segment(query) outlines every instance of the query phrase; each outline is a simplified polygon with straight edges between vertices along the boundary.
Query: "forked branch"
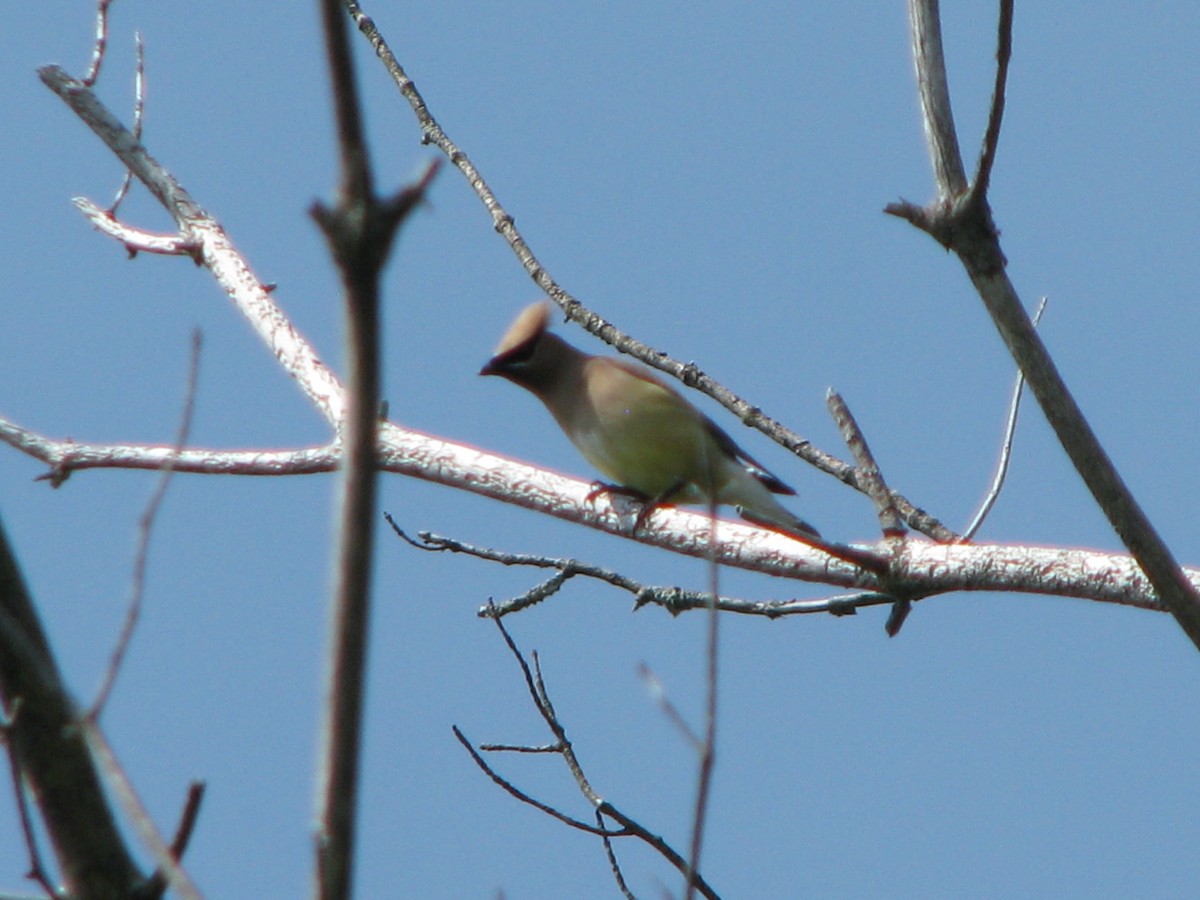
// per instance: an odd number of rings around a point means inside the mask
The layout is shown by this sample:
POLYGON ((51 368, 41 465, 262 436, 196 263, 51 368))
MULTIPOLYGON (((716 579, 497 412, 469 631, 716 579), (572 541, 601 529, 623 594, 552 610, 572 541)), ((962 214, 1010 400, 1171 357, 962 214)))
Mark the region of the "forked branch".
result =
POLYGON ((924 209, 905 202, 889 205, 885 211, 904 218, 932 236, 958 256, 1066 453, 1099 505, 1159 596, 1191 640, 1200 649, 1200 596, 1125 484, 1066 385, 1034 327, 1005 269, 1006 261, 986 196, 999 138, 1011 45, 1013 0, 1000 0, 996 82, 976 180, 968 187, 959 175, 963 169, 951 112, 936 0, 910 0, 909 6, 917 77, 938 197, 924 209))

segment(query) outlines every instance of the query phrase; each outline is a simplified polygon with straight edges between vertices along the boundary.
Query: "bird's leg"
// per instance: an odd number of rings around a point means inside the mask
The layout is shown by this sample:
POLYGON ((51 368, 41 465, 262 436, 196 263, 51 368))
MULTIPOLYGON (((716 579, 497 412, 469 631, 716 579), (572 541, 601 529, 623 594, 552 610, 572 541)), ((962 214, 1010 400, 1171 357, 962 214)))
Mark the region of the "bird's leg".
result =
POLYGON ((630 498, 639 501, 642 505, 635 519, 631 535, 636 535, 645 523, 646 519, 660 506, 669 505, 670 499, 681 491, 687 486, 688 482, 681 480, 656 496, 652 498, 639 490, 626 486, 596 481, 585 498, 585 502, 591 503, 600 494, 619 494, 630 498))
POLYGON ((633 527, 632 534, 636 535, 651 513, 660 506, 669 505, 669 500, 689 485, 684 479, 675 483, 655 497, 644 500, 643 505, 636 518, 633 527))
POLYGON ((585 498, 585 503, 591 503, 602 494, 617 494, 629 497, 643 503, 648 499, 645 494, 633 488, 606 482, 594 481, 591 488, 585 498))
POLYGON ((674 486, 669 490, 654 498, 650 498, 644 493, 631 487, 615 484, 596 481, 585 498, 585 502, 590 503, 602 494, 617 494, 628 497, 641 503, 641 507, 635 519, 632 534, 636 535, 649 515, 659 506, 663 505, 667 498, 682 488, 683 484, 674 486))
POLYGON ((585 503, 591 503, 602 494, 615 494, 628 497, 642 504, 633 527, 633 534, 636 534, 648 513, 654 508, 654 501, 649 498, 642 492, 627 486, 596 481, 585 498, 585 503))

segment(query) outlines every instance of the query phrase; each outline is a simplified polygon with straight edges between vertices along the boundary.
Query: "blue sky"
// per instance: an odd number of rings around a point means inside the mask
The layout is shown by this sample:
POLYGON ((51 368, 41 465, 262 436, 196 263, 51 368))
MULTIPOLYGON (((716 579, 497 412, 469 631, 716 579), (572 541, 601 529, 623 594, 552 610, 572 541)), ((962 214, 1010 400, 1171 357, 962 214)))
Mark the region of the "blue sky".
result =
MULTIPOLYGON (((544 264, 565 288, 625 330, 701 367, 828 451, 844 456, 822 398, 831 385, 846 395, 893 486, 955 527, 967 522, 992 473, 1013 367, 956 261, 882 207, 933 193, 913 84, 904 4, 516 4, 387 3, 368 7, 449 134, 474 158, 544 264)), ((723 622, 722 721, 704 868, 726 897, 1191 896, 1200 874, 1195 650, 1168 616, 1063 599, 979 594, 922 601, 897 639, 884 637, 882 608, 851 617, 723 622)), ((991 195, 1013 279, 1028 304, 1051 298, 1042 331, 1067 380, 1136 495, 1184 563, 1200 563, 1195 478, 1198 188, 1194 54, 1200 10, 1186 2, 1144 7, 1108 3, 1019 5, 1008 108, 991 195)), ((308 890, 315 743, 328 589, 332 478, 247 479, 176 477, 154 534, 145 613, 103 724, 159 823, 170 832, 192 777, 210 784, 187 866, 210 896, 294 897, 308 890)), ((0 264, 7 324, 0 331, 0 413, 57 438, 163 443, 175 432, 192 327, 206 336, 193 442, 219 448, 322 444, 327 431, 203 271, 180 259, 126 256, 73 211, 73 195, 107 202, 121 178, 118 164, 33 74, 48 61, 82 73, 91 43, 91 3, 0 6, 0 98, 8 123, 0 148, 7 212, 0 264)), ((452 740, 451 723, 478 741, 547 741, 502 642, 474 610, 534 585, 536 574, 412 551, 382 535, 378 551, 358 880, 361 896, 604 898, 615 894, 600 846, 498 792, 452 740)), ((335 367, 341 358, 337 281, 306 208, 331 194, 335 171, 315 5, 212 2, 203 8, 121 1, 115 7, 103 98, 129 119, 133 29, 145 33, 149 85, 145 143, 225 228, 303 332, 335 367)), ((386 281, 386 391, 398 422, 589 478, 591 474, 533 398, 476 372, 510 318, 537 294, 460 176, 447 167, 401 238, 386 281)), ((696 765, 636 674, 647 663, 686 716, 700 712, 704 619, 632 608, 627 595, 577 583, 509 623, 522 647, 538 650, 552 696, 599 791, 681 848, 686 844, 696 765)), ((85 700, 95 692, 125 608, 138 517, 154 484, 146 473, 86 472, 52 492, 32 460, 0 447, 0 508, 73 689, 85 700)), ((386 476, 381 505, 405 525, 507 550, 576 556, 652 582, 704 588, 704 565, 441 487, 386 476)), ((1026 405, 1008 487, 979 540, 1119 549, 1036 408, 1026 405)), ((973 163, 992 79, 994 7, 946 4, 951 87, 964 148, 973 163)), ((698 402, 800 492, 794 507, 831 537, 870 541, 878 533, 870 504, 698 402)), ((379 65, 359 53, 378 177, 387 186, 410 180, 432 156, 379 65)), ((527 789, 586 818, 563 768, 550 759, 501 758, 497 764, 527 789)), ((0 889, 20 889, 26 863, 7 784, 0 786, 0 889)), ((678 877, 643 849, 617 845, 633 891, 679 890, 678 877)), ((750 597, 821 596, 819 589, 729 571, 722 590, 750 597)), ((148 229, 167 229, 167 217, 137 190, 124 217, 148 229)))

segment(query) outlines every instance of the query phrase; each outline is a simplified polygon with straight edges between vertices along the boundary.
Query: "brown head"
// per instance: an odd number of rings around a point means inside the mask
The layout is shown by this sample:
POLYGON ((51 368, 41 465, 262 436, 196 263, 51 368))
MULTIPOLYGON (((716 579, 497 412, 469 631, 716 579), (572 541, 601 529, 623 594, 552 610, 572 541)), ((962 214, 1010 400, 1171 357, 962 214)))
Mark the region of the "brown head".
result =
POLYGON ((480 370, 480 374, 499 376, 527 389, 545 400, 552 386, 563 379, 571 364, 584 355, 548 331, 551 311, 549 304, 539 301, 524 309, 512 323, 501 339, 492 356, 480 370))

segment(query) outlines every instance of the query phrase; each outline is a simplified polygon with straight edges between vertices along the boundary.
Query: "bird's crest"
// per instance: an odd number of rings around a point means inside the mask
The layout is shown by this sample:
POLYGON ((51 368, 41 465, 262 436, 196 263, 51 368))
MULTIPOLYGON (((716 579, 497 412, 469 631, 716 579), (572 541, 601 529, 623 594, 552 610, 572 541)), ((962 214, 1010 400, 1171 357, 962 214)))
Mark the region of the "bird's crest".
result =
POLYGON ((549 328, 550 306, 546 301, 538 301, 525 308, 516 318, 502 337, 494 352, 494 358, 505 357, 517 348, 534 343, 549 328))

